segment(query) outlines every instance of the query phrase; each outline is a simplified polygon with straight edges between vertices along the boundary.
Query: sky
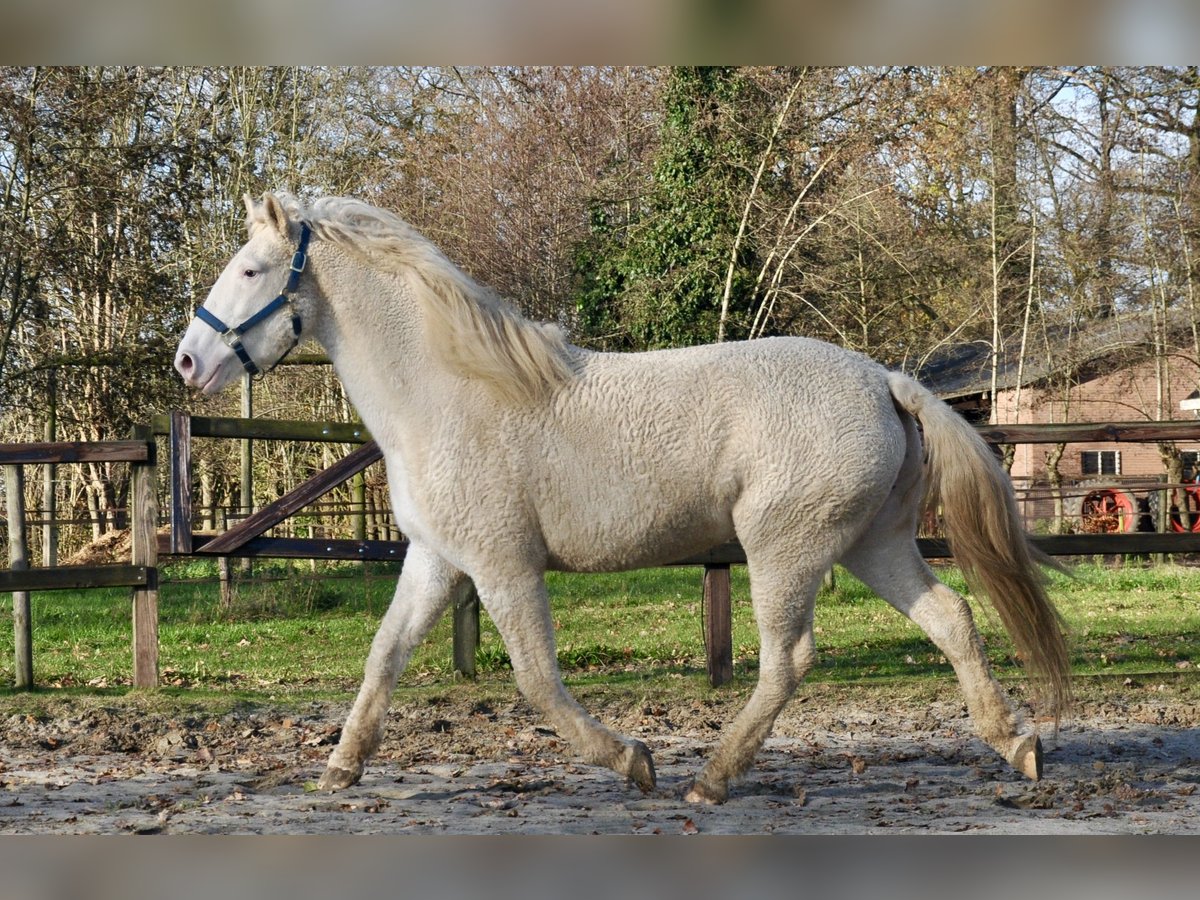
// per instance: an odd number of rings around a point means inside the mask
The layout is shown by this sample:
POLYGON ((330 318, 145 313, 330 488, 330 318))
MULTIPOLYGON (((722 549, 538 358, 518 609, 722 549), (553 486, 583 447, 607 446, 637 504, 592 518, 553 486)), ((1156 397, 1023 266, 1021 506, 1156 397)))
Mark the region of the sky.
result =
POLYGON ((833 4, 808 0, 573 0, 264 0, 210 0, 202 4, 165 0, 7 0, 0 38, 0 56, 12 63, 302 63, 348 64, 540 63, 544 64, 727 63, 865 64, 869 63, 1044 64, 1053 58, 1076 64, 1183 64, 1193 58, 1200 8, 1187 0, 845 0, 833 4))

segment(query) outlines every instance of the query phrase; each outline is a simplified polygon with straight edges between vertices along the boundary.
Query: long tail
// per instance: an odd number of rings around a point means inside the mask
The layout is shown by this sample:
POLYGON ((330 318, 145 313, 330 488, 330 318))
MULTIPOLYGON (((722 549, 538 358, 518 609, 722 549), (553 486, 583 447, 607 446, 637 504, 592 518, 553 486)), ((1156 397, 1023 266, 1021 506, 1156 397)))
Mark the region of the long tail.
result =
POLYGON ((888 385, 897 404, 916 418, 923 430, 926 453, 927 502, 940 505, 950 549, 973 590, 989 599, 1014 643, 1016 651, 1034 677, 1056 722, 1070 704, 1070 660, 1063 621, 1047 596, 1041 565, 1062 568, 1030 544, 1021 523, 1010 481, 989 447, 957 413, 910 377, 891 372, 888 385))

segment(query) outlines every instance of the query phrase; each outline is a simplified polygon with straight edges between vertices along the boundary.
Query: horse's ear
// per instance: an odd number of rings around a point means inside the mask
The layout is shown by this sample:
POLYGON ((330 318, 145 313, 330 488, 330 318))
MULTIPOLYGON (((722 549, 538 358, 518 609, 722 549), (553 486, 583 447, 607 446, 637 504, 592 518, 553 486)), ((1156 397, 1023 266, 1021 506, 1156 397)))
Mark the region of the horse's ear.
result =
POLYGON ((275 228, 278 233, 285 238, 289 238, 289 220, 286 212, 275 194, 268 192, 263 194, 263 210, 265 214, 265 221, 270 225, 275 228))

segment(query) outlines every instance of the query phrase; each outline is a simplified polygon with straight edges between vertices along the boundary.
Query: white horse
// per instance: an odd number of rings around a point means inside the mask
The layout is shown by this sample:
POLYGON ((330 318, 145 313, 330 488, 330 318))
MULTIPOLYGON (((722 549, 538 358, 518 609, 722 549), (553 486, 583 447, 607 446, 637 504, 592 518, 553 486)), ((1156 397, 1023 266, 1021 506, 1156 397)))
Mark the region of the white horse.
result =
POLYGON ((722 802, 733 779, 748 769, 783 707, 815 660, 812 607, 822 574, 837 560, 926 632, 956 669, 977 733, 1015 768, 1034 780, 1041 776, 1041 742, 1023 723, 992 674, 967 604, 925 565, 913 539, 927 493, 939 501, 954 554, 975 587, 988 596, 1056 717, 1069 698, 1069 662, 1060 619, 1045 595, 1039 557, 1023 536, 1009 482, 984 442, 953 411, 914 381, 859 355, 813 339, 780 338, 633 354, 594 353, 569 344, 556 326, 533 323, 467 277, 411 227, 387 211, 347 198, 324 198, 305 208, 291 195, 267 193, 260 202, 247 198, 249 240, 225 268, 180 344, 174 365, 188 384, 214 394, 242 374, 274 365, 303 336, 319 341, 384 455, 396 521, 411 543, 394 598, 373 641, 359 694, 319 784, 330 791, 356 783, 380 741, 394 685, 416 645, 471 580, 506 644, 518 686, 583 759, 626 776, 645 792, 656 784, 651 754, 642 743, 612 731, 585 713, 560 681, 544 571, 594 572, 660 565, 737 538, 745 550, 761 647, 758 686, 686 793, 690 801, 722 802))

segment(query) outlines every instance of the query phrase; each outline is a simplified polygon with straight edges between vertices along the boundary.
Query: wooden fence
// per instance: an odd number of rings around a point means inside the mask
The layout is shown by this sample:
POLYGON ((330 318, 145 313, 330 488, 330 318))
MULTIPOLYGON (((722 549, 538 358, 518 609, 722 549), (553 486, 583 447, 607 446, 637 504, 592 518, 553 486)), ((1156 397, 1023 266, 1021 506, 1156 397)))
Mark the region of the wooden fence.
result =
MULTIPOLYGON (((362 425, 250 419, 194 417, 177 412, 154 418, 150 426, 135 429, 134 440, 97 443, 0 444, 0 460, 8 480, 10 569, 0 572, 0 591, 14 591, 18 688, 33 685, 28 591, 124 585, 133 587, 134 685, 144 687, 157 684, 158 553, 216 557, 269 557, 344 560, 404 560, 406 541, 266 537, 266 532, 382 458, 379 450, 362 425), (132 467, 131 519, 134 537, 131 564, 30 569, 25 558, 22 466, 94 461, 128 461, 132 467), (217 536, 193 532, 191 441, 197 437, 255 440, 292 440, 360 444, 356 451, 217 536), (169 447, 170 535, 157 536, 155 436, 166 436, 169 447)), ((734 541, 670 564, 702 567, 703 622, 709 681, 716 687, 732 678, 730 566, 746 564, 744 550, 734 541)), ((1178 441, 1200 441, 1200 422, 1143 422, 1075 425, 988 426, 978 430, 991 444, 1178 441)), ((1067 556, 1200 552, 1200 532, 1038 535, 1031 540, 1047 554, 1067 556)), ((473 676, 479 636, 479 598, 472 592, 453 609, 455 669, 473 676)), ((924 537, 917 542, 927 559, 950 556, 945 540, 924 537)))
POLYGON ((9 570, 0 572, 0 592, 13 592, 16 687, 26 689, 33 687, 32 638, 29 591, 108 586, 132 586, 133 660, 133 684, 139 688, 158 685, 158 591, 156 530, 157 520, 157 478, 155 442, 144 432, 136 440, 88 443, 58 442, 19 444, 0 444, 0 460, 5 472, 10 554, 9 570), (131 464, 132 551, 130 564, 32 569, 27 566, 24 499, 24 465, 50 465, 107 461, 131 464))
MULTIPOLYGON (((403 562, 408 542, 356 539, 266 537, 267 531, 382 459, 382 453, 363 425, 191 417, 178 411, 153 420, 154 433, 167 434, 170 442, 171 528, 165 552, 202 556, 295 558, 403 562), (358 443, 360 448, 217 536, 194 534, 191 493, 191 438, 206 437, 358 443)), ((460 597, 453 609, 453 662, 455 671, 468 678, 476 675, 476 652, 480 642, 479 599, 473 589, 460 597)))

